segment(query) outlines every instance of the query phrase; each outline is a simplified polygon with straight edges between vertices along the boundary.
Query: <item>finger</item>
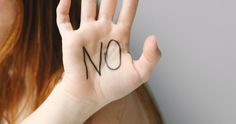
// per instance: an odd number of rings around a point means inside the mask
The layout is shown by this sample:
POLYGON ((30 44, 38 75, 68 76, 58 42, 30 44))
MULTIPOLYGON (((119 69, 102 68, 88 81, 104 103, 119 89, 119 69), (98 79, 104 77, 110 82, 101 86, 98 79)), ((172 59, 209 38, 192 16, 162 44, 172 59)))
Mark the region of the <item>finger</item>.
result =
POLYGON ((73 30, 70 20, 69 13, 71 4, 71 0, 60 0, 59 4, 57 8, 57 24, 59 29, 61 33, 65 31, 68 31, 73 30))
POLYGON ((138 3, 138 0, 123 0, 123 2, 119 17, 117 25, 118 24, 120 24, 125 26, 130 29, 131 29, 132 24, 135 16, 138 3))
POLYGON ((144 44, 143 51, 143 52, 139 60, 135 61, 134 60, 134 65, 138 72, 143 82, 143 83, 147 81, 150 77, 152 71, 157 61, 160 59, 161 53, 157 45, 157 42, 155 36, 149 36, 146 40, 144 44))
POLYGON ((112 20, 112 19, 114 15, 117 3, 117 0, 102 0, 101 3, 99 14, 99 19, 103 19, 101 18, 108 20, 112 20))
POLYGON ((89 20, 95 20, 96 14, 96 0, 82 0, 81 15, 81 21, 83 22, 89 20))

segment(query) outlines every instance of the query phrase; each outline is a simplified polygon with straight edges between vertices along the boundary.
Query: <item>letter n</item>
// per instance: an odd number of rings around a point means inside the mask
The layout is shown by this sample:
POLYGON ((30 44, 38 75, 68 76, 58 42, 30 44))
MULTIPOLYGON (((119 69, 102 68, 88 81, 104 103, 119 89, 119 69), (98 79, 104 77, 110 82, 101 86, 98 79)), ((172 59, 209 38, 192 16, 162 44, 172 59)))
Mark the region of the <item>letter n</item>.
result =
POLYGON ((88 66, 86 60, 86 55, 93 66, 100 76, 101 76, 101 69, 102 57, 102 53, 103 43, 101 43, 100 52, 100 56, 99 65, 97 68, 94 62, 92 60, 88 52, 84 46, 83 49, 84 62, 86 70, 86 78, 88 79, 89 78, 88 75, 88 66))

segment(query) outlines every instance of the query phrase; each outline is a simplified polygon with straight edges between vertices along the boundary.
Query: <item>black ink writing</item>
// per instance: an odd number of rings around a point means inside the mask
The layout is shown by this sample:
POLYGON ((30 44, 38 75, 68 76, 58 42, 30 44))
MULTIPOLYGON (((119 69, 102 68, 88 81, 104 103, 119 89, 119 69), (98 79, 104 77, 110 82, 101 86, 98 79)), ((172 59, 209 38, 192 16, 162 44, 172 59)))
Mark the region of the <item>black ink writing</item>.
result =
MULTIPOLYGON (((122 56, 121 51, 121 47, 118 41, 112 39, 112 40, 109 41, 107 47, 105 54, 105 63, 110 70, 118 70, 121 66, 121 60, 122 56), (108 55, 108 51, 112 42, 114 42, 119 48, 119 63, 117 67, 111 67, 108 62, 107 59, 108 55)), ((103 43, 101 43, 100 50, 100 55, 99 66, 97 67, 91 58, 86 48, 84 47, 83 46, 83 51, 84 61, 86 72, 86 77, 88 80, 89 76, 88 71, 88 66, 86 60, 86 56, 87 56, 89 60, 95 69, 97 73, 101 76, 101 71, 102 57, 103 43)))
POLYGON ((114 40, 110 40, 107 46, 107 49, 105 55, 105 60, 107 67, 111 70, 116 70, 120 68, 121 64, 121 47, 118 41, 114 40), (118 66, 113 68, 108 64, 107 59, 108 51, 110 46, 112 42, 116 43, 118 45, 119 49, 119 65, 118 66))
POLYGON ((100 56, 99 65, 98 69, 92 60, 88 52, 84 46, 83 48, 83 52, 84 60, 86 71, 86 77, 88 80, 88 67, 86 61, 86 57, 85 56, 87 55, 90 61, 100 76, 101 76, 101 69, 102 57, 102 53, 103 43, 101 43, 100 50, 100 56))

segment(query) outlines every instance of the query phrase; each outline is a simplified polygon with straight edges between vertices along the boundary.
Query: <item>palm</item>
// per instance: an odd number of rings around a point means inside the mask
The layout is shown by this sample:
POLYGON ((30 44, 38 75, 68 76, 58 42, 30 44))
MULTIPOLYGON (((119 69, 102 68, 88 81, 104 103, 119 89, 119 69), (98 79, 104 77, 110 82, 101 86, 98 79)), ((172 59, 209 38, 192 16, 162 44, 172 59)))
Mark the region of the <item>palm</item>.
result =
MULTIPOLYGON (((130 29, 133 19, 137 2, 136 0, 130 0, 127 4, 133 5, 132 9, 134 9, 124 13, 122 18, 122 11, 121 14, 121 21, 126 19, 128 23, 115 24, 110 20, 106 18, 102 18, 102 13, 99 20, 94 20, 82 19, 80 28, 77 30, 73 30, 70 23, 68 14, 69 10, 70 0, 62 0, 58 8, 58 24, 63 40, 63 58, 65 73, 65 79, 71 83, 64 84, 73 95, 77 96, 83 96, 96 97, 110 101, 118 99, 126 95, 142 84, 147 78, 150 74, 149 73, 145 74, 143 73, 151 71, 150 66, 153 67, 154 64, 157 57, 154 56, 154 61, 146 60, 134 61, 129 53, 128 54, 129 48, 128 46, 129 42, 130 29), (152 64, 148 66, 147 65, 147 69, 143 68, 145 64, 152 64), (146 70, 148 71, 142 71, 142 69, 146 70)), ((104 4, 111 4, 115 6, 116 2, 108 0, 104 0, 104 4)), ((94 16, 94 9, 88 9, 91 10, 90 14, 94 16)), ((111 17, 114 13, 114 7, 106 9, 112 9, 111 17)), ((142 59, 147 59, 145 54, 142 59)), ((155 49, 158 46, 151 48, 151 50, 155 49)), ((101 7, 101 13, 104 11, 101 7)), ((154 55, 157 53, 152 53, 150 54, 154 55)), ((84 2, 85 7, 87 2, 84 2)), ((83 16, 83 9, 82 11, 82 18, 83 16)), ((102 2, 102 6, 105 6, 102 2)), ((95 7, 91 5, 90 7, 95 7)))

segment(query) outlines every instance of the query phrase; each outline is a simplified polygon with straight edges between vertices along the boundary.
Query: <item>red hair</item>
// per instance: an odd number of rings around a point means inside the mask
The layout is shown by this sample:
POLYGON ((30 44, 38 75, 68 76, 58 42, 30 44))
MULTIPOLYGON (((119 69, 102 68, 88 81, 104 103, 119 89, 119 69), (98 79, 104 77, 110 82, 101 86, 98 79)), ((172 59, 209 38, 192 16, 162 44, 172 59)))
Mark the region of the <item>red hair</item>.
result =
MULTIPOLYGON (((60 78, 62 74, 63 70, 62 57, 62 50, 61 39, 56 23, 56 15, 55 11, 59 0, 55 1, 55 0, 46 1, 48 0, 23 0, 22 2, 18 1, 19 3, 17 18, 11 33, 7 40, 0 45, 0 120, 5 119, 11 124, 15 123, 23 111, 26 106, 30 106, 31 111, 35 110, 47 97, 60 78), (26 102, 22 100, 26 98, 26 102)), ((79 28, 80 16, 80 1, 72 1, 75 2, 72 7, 71 18, 75 28, 79 28)))
MULTIPOLYGON (((26 107, 31 109, 30 110, 29 114, 37 108, 48 96, 53 88, 60 79, 63 72, 62 53, 62 49, 61 38, 56 23, 56 8, 59 0, 23 0, 19 2, 18 12, 11 34, 6 41, 0 44, 0 122, 4 119, 10 124, 14 124, 24 111, 26 107)), ((135 92, 140 99, 148 117, 149 117, 151 124, 162 123, 159 115, 151 101, 150 97, 145 89, 142 87, 135 92)), ((72 24, 74 28, 78 28, 80 23, 80 0, 73 0, 70 15, 72 24)))

